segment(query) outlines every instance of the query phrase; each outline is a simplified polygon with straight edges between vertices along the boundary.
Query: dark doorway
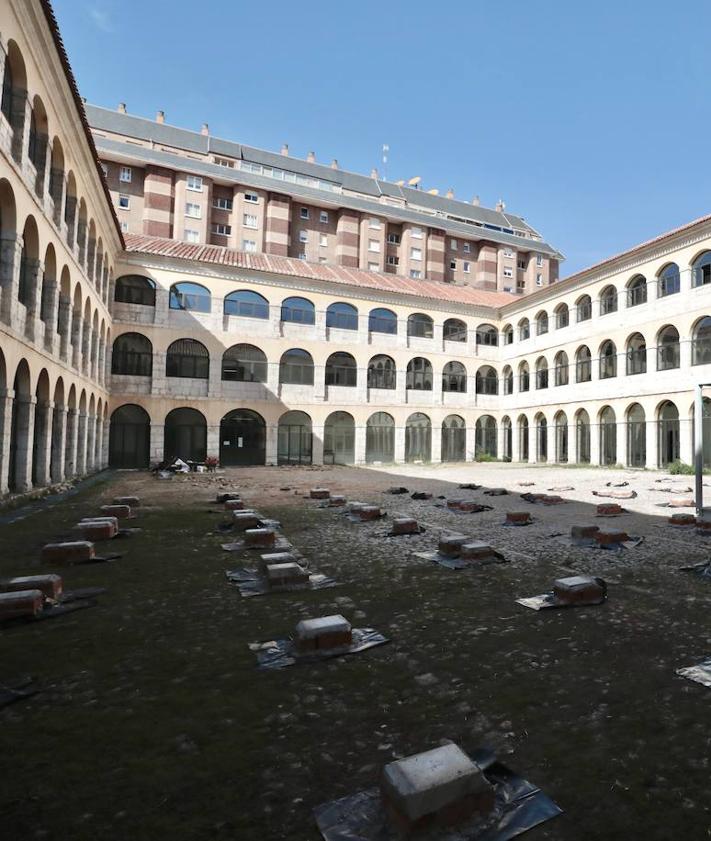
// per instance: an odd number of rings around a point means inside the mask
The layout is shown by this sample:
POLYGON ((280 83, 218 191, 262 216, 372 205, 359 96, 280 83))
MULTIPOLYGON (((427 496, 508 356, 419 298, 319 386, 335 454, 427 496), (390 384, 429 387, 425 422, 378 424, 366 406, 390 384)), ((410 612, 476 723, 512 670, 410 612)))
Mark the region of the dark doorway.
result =
POLYGON ((111 467, 120 468, 147 468, 149 464, 150 419, 147 413, 142 407, 128 404, 120 407, 114 411, 111 417, 109 439, 109 463, 111 467))
POLYGON ((222 466, 251 465, 264 465, 266 460, 266 427, 264 419, 256 412, 245 409, 238 409, 229 413, 222 418, 220 426, 220 462, 222 466))

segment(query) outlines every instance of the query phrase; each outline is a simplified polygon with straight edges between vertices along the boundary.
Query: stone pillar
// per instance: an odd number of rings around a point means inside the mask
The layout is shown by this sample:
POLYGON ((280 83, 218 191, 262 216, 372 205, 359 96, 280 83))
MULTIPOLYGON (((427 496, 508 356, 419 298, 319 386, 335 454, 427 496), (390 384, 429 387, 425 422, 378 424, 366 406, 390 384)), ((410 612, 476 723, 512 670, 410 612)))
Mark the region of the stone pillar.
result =
POLYGON ((58 483, 64 479, 65 471, 66 438, 67 432, 67 406, 57 405, 54 410, 52 434, 51 459, 51 482, 58 483))
POLYGON ((24 276, 26 287, 25 293, 26 309, 25 333, 31 341, 36 341, 40 332, 39 323, 41 309, 43 265, 41 261, 37 260, 25 259, 24 264, 24 276))
POLYGON ((265 459, 267 465, 277 465, 278 441, 278 425, 267 424, 266 429, 266 436, 265 459))
POLYGON ((207 456, 213 456, 219 458, 220 450, 220 424, 215 425, 207 425, 207 456))
POLYGON ((109 464, 110 427, 110 420, 108 419, 102 424, 101 461, 101 467, 106 468, 109 464))
POLYGON ((535 421, 529 422, 528 429, 528 463, 536 463, 538 456, 538 439, 537 426, 535 421))
POLYGON ((43 134, 37 134, 36 141, 36 151, 34 163, 36 170, 35 192, 44 205, 45 192, 47 184, 49 157, 48 153, 49 145, 49 139, 47 135, 43 134))
POLYGON ((21 258, 23 243, 22 237, 14 233, 9 233, 0 238, 0 314, 3 322, 9 325, 15 323, 15 315, 18 298, 21 258))
POLYGON ((106 383, 107 368, 106 351, 106 343, 104 339, 99 339, 98 358, 98 365, 97 378, 100 385, 105 387, 106 383))
POLYGON ((50 278, 45 275, 42 288, 42 302, 40 316, 45 325, 45 347, 48 351, 53 352, 55 346, 54 344, 58 326, 59 300, 59 286, 55 278, 50 278))
POLYGON ((366 458, 367 426, 356 424, 354 432, 355 433, 354 448, 354 465, 361 465, 366 463, 366 458))
POLYGON ((93 328, 88 322, 84 322, 82 334, 82 344, 81 367, 85 375, 88 375, 90 370, 90 351, 92 340, 93 328))
POLYGON ((93 381, 98 382, 99 378, 98 342, 99 340, 98 330, 92 328, 91 331, 88 372, 89 376, 93 381))
POLYGON ((164 460, 164 424, 162 423, 151 423, 150 428, 150 451, 149 455, 150 463, 161 462, 164 460))
POLYGON ((475 457, 476 443, 476 427, 468 422, 467 423, 465 434, 465 461, 473 461, 475 457))
POLYGON ((315 323, 314 325, 315 337, 317 341, 323 342, 327 341, 326 318, 326 312, 322 310, 317 310, 315 317, 315 323))
POLYGON ((50 470, 52 447, 52 426, 54 403, 37 403, 35 413, 34 445, 37 449, 35 456, 35 472, 36 486, 43 487, 49 485, 51 480, 50 470))
POLYGON ((67 226, 66 235, 67 243, 71 251, 74 251, 74 247, 76 243, 77 233, 77 214, 76 209, 77 201, 76 197, 67 194, 65 200, 65 214, 64 218, 67 226))
POLYGON ((65 191, 64 170, 52 167, 50 169, 49 192, 52 198, 54 207, 53 210, 53 220, 58 229, 61 225, 65 214, 65 191))
POLYGON ((316 401, 324 401, 326 398, 325 373, 325 366, 321 365, 314 365, 314 378, 313 399, 316 401))
POLYGON ((433 406, 439 406, 443 404, 442 373, 442 369, 438 362, 433 368, 433 378, 432 401, 433 406))
POLYGON ((76 408, 69 408, 67 415, 67 427, 66 438, 65 461, 65 478, 71 478, 77 475, 77 456, 78 434, 78 412, 76 408))
POLYGON ((503 424, 499 421, 497 424, 497 459, 503 459, 505 451, 506 435, 505 430, 503 424))
POLYGON ((275 193, 269 193, 267 201, 266 216, 265 253, 288 257, 290 241, 291 201, 289 197, 275 193))
POLYGON ((60 294, 58 304, 58 331, 60 335, 60 355, 64 360, 68 362, 71 330, 71 301, 60 294))
POLYGON ((315 426, 315 424, 312 428, 312 464, 317 465, 323 465, 324 449, 324 425, 315 426))
POLYGON ((600 465, 600 446, 601 426, 599 422, 591 418, 590 427, 590 464, 598 466, 600 465))
POLYGON ((267 381, 266 385, 271 397, 278 398, 280 394, 279 371, 279 361, 271 361, 267 363, 267 381))
POLYGON ((95 286, 95 280, 94 273, 96 261, 96 239, 90 236, 87 243, 86 260, 86 273, 89 280, 95 286))
POLYGON ((74 310, 72 316, 71 338, 72 348, 72 365, 77 371, 81 368, 82 339, 83 319, 80 311, 74 310))
POLYGON ((646 468, 651 469, 656 469, 659 465, 658 442, 658 423, 653 417, 646 420, 645 428, 646 458, 646 468))
POLYGON ((94 469, 94 457, 96 426, 96 416, 93 414, 87 414, 87 421, 86 447, 85 460, 85 473, 91 473, 94 469))
POLYGON ((571 464, 577 464, 579 459, 578 446, 577 425, 575 421, 574 421, 568 425, 568 462, 571 464))
POLYGON ((95 472, 103 469, 103 461, 102 457, 103 445, 103 429, 104 423, 103 418, 98 415, 96 417, 95 431, 94 452, 93 460, 95 472))
POLYGON ((624 419, 616 422, 616 462, 626 467, 628 463, 628 446, 627 425, 624 419))
POLYGON ((347 209, 338 210, 337 231, 336 260, 338 265, 357 268, 359 264, 359 223, 360 217, 358 213, 347 209))
POLYGON ((12 95, 11 118, 10 122, 13 132, 11 152, 15 162, 22 168, 23 161, 26 157, 29 140, 29 132, 24 129, 29 124, 30 106, 26 90, 15 87, 12 95))
POLYGON ((693 420, 690 414, 689 417, 679 417, 680 452, 679 457, 682 462, 693 465, 694 461, 693 434, 693 420))
POLYGON ((16 416, 17 430, 15 445, 15 490, 20 493, 29 491, 32 487, 32 469, 34 428, 36 400, 35 396, 23 397, 16 396, 17 406, 16 416))
POLYGON ((79 218, 77 225, 77 233, 76 237, 77 251, 77 260, 82 268, 86 269, 87 245, 87 225, 85 220, 79 218))
POLYGON ((440 424, 432 424, 431 435, 431 448, 430 459, 431 463, 436 464, 441 463, 442 428, 440 424))
POLYGON ((397 463, 403 463, 405 460, 405 427, 396 425, 394 439, 394 461, 397 463))
POLYGON ((86 412, 80 411, 78 415, 77 432, 76 469, 76 475, 83 476, 87 471, 87 444, 88 420, 86 412))
POLYGON ((12 411, 14 395, 14 390, 5 390, 0 393, 0 495, 8 492, 8 478, 10 459, 11 439, 12 411))

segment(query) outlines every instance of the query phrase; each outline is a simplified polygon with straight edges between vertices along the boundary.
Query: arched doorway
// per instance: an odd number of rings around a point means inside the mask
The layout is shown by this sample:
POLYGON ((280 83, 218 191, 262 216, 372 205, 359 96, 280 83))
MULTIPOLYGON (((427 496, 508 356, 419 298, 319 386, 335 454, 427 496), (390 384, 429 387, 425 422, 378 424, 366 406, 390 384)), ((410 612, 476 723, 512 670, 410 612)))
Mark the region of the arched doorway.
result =
POLYGON ((164 440, 164 456, 166 460, 179 458, 186 462, 191 461, 202 462, 206 459, 207 437, 207 429, 205 417, 197 410, 190 408, 178 408, 169 412, 165 419, 164 440))
POLYGON ((146 410, 137 405, 127 404, 118 408, 112 413, 109 431, 109 463, 112 468, 147 468, 149 464, 150 442, 150 418, 146 410))
POLYGON ((675 403, 666 400, 659 408, 658 417, 658 444, 659 466, 666 466, 680 459, 680 434, 679 413, 675 403))
POLYGON ((497 427, 495 419, 487 414, 478 418, 476 422, 475 435, 475 457, 478 458, 482 457, 497 458, 497 427))
POLYGON ((441 436, 441 458, 442 462, 457 462, 466 460, 466 425, 464 419, 457 415, 451 415, 446 417, 442 423, 441 436))
POLYGON ((617 460, 616 417, 614 411, 611 407, 607 406, 601 411, 599 416, 600 426, 599 430, 600 436, 600 465, 615 465, 617 460))
POLYGON ((348 412, 338 411, 328 416, 324 429, 324 463, 330 463, 352 465, 355 461, 355 425, 353 417, 348 412))
POLYGON ((406 462, 420 461, 430 461, 431 457, 431 424, 428 416, 420 412, 411 414, 406 422, 405 437, 405 458, 406 462))
POLYGON ((555 458, 558 463, 568 463, 568 422, 566 414, 562 411, 557 413, 554 419, 555 449, 555 458))
POLYGON ((30 450, 34 434, 31 413, 30 373, 27 363, 23 358, 17 367, 13 385, 14 393, 11 416, 8 484, 10 491, 23 492, 30 489, 31 476, 30 471, 31 465, 30 450))
POLYGON ((537 447, 536 459, 538 462, 545 463, 548 461, 548 432, 547 419, 543 416, 536 417, 536 449, 537 447))
POLYGON ((225 415, 222 419, 220 425, 220 466, 251 465, 264 465, 266 458, 266 425, 264 419, 256 412, 246 409, 237 409, 225 415))
POLYGON ((640 404, 636 403, 629 408, 627 415, 627 464, 631 467, 646 467, 646 424, 645 412, 640 404))
POLYGON ((519 443, 519 460, 522 462, 528 462, 530 457, 529 442, 529 424, 526 416, 520 416, 518 421, 519 443))
POLYGON ((308 414, 300 411, 290 411, 281 416, 278 427, 278 441, 277 464, 312 464, 312 422, 308 414))
POLYGON ((394 462, 395 440, 395 423, 393 417, 385 412, 375 412, 368 420, 366 426, 366 463, 382 462, 389 463, 394 462))

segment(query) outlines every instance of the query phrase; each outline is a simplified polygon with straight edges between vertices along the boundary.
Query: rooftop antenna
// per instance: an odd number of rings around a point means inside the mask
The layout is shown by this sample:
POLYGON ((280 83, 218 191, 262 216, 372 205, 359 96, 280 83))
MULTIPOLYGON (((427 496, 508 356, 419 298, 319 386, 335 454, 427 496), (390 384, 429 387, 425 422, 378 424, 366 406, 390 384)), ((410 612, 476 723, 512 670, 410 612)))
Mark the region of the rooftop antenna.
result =
POLYGON ((382 144, 382 153, 383 175, 383 180, 387 180, 386 176, 388 159, 390 149, 389 144, 382 144))

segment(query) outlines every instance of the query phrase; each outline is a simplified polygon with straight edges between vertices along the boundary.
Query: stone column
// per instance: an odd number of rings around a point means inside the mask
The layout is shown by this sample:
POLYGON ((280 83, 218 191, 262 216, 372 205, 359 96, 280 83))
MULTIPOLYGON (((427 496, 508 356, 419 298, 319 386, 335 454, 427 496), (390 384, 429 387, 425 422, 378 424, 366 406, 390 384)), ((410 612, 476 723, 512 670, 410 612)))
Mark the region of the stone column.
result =
POLYGON ((396 425, 394 439, 394 461, 397 463, 403 463, 405 460, 405 427, 396 425))
POLYGON ((68 411, 66 406, 58 405, 54 410, 52 436, 51 459, 51 482, 58 483, 64 479, 65 473, 65 461, 67 426, 67 415, 68 411))
POLYGON ((76 475, 83 476, 87 471, 87 443, 88 421, 86 412, 80 411, 78 415, 78 423, 76 461, 76 475))
POLYGON ((433 406, 441 406, 443 402, 442 375, 442 369, 438 362, 433 368, 433 378, 432 401, 433 406))
POLYGON ((99 336, 98 331, 92 328, 91 331, 88 372, 89 376, 93 381, 98 382, 99 380, 99 373, 98 346, 99 336))
POLYGON ((658 443, 658 423, 653 417, 646 420, 645 429, 646 457, 646 467, 649 469, 655 469, 659 466, 658 443))
POLYGON ((61 227, 65 212, 65 192, 64 170, 51 167, 50 173, 49 191, 54 204, 53 215, 53 221, 58 228, 61 227))
POLYGON ((624 419, 616 422, 616 462, 624 466, 627 466, 628 460, 628 446, 627 425, 624 419))
POLYGON ((49 139, 47 135, 43 134, 37 134, 36 141, 36 154, 34 162, 36 169, 35 191, 37 196, 44 202, 47 183, 49 158, 48 152, 49 144, 49 139))
POLYGON ((5 390, 0 393, 0 495, 8 492, 8 478, 10 459, 11 439, 12 411, 14 395, 14 390, 5 390))
POLYGON ((149 455, 151 463, 162 462, 164 459, 164 424, 162 423, 151 423, 150 428, 150 451, 149 455))
POLYGON ((38 323, 40 318, 41 308, 43 265, 41 261, 37 260, 25 259, 24 264, 25 268, 24 272, 26 288, 26 311, 25 332, 30 341, 36 341, 40 333, 40 327, 38 323))
POLYGON ((95 285, 95 278, 94 274, 96 258, 96 238, 89 237, 87 242, 86 261, 86 273, 89 280, 92 285, 95 285))
POLYGON ((497 424, 497 459, 504 459, 505 447, 505 441, 506 437, 505 430, 503 424, 499 421, 497 424))
POLYGON ((42 304, 40 316, 45 325, 45 347, 49 352, 54 352, 55 344, 54 344, 58 326, 59 300, 59 286, 55 278, 49 278, 45 276, 43 283, 43 291, 42 304))
POLYGON ((594 421, 594 415, 590 422, 590 465, 600 465, 600 446, 601 426, 599 421, 594 421))
POLYGON ((476 443, 476 429, 475 424, 471 424, 467 419, 467 423, 465 431, 465 461, 473 461, 475 457, 476 443))
POLYGON ((58 330, 60 337, 60 354, 61 358, 68 362, 69 360, 69 354, 71 327, 71 301, 60 294, 58 305, 58 330))
POLYGON ((693 430, 693 419, 690 413, 689 417, 679 417, 679 424, 680 446, 680 460, 687 464, 694 465, 693 430))
POLYGON ((72 350, 72 365, 76 370, 80 370, 81 364, 82 340, 83 320, 81 311, 74 310, 72 314, 71 336, 72 350))
POLYGON ((26 157, 29 140, 29 132, 24 129, 29 124, 30 106, 26 90, 15 87, 12 95, 11 118, 10 122, 13 131, 12 144, 12 155, 16 163, 22 168, 23 161, 26 157))
POLYGON ((219 458, 220 450, 220 425, 207 425, 207 456, 214 456, 219 458))
POLYGON ((107 371, 106 348, 106 341, 99 338, 98 361, 98 367, 97 378, 100 385, 104 386, 106 385, 107 371))
POLYGON ((74 252, 75 248, 77 233, 77 214, 76 209, 77 201, 76 197, 67 194, 65 200, 65 214, 64 218, 66 223, 67 228, 66 233, 67 243, 70 249, 74 252))
POLYGON ((568 462, 572 464, 577 464, 579 458, 578 447, 577 424, 573 419, 573 423, 568 424, 568 462))
POLYGON ((85 473, 91 473, 94 469, 94 457, 96 426, 96 416, 93 414, 87 414, 86 446, 85 459, 85 473))
POLYGON ((324 401, 326 398, 325 373, 325 366, 321 365, 314 365, 314 378, 313 399, 316 401, 324 401))
POLYGON ((323 465, 324 447, 324 425, 316 426, 315 424, 312 428, 312 464, 317 465, 323 465))
POLYGON ((23 243, 22 237, 15 233, 9 233, 0 237, 0 315, 4 323, 9 325, 15 323, 15 314, 17 306, 19 285, 21 258, 23 243))
POLYGON ((267 364, 267 381, 266 385, 271 397, 278 398, 280 394, 279 373, 279 361, 269 361, 267 364))
POLYGON ((52 447, 52 426, 54 403, 37 403, 35 411, 35 422, 34 445, 37 449, 35 456, 35 470, 36 486, 43 487, 49 485, 51 480, 50 470, 52 447))
POLYGON ((16 397, 17 405, 16 419, 17 429, 15 444, 15 490, 21 493, 29 491, 32 487, 32 467, 36 396, 16 397))
POLYGON ((87 225, 85 220, 79 218, 77 225, 77 236, 76 240, 77 248, 77 260, 82 268, 86 269, 87 247, 87 225))
POLYGON ((82 344, 81 367, 85 375, 88 375, 90 370, 90 350, 92 342, 93 328, 88 322, 84 322, 82 334, 82 344))
POLYGON ((67 427, 66 438, 65 461, 65 478, 71 478, 77 475, 77 456, 78 434, 78 412, 76 408, 69 408, 67 415, 67 427))
POLYGON ((267 465, 277 465, 278 443, 278 425, 267 424, 266 429, 266 436, 265 459, 267 465))
POLYGON ((102 468, 106 468, 109 464, 110 427, 110 419, 107 419, 102 426, 102 440, 101 444, 102 448, 101 459, 101 464, 102 468))
POLYGON ((102 457, 103 443, 103 429, 104 423, 103 418, 98 415, 96 417, 95 431, 94 452, 93 460, 95 472, 103 469, 103 461, 102 457))
POLYGON ((367 427, 356 423, 354 432, 355 436, 354 443, 354 465, 361 465, 366 463, 366 445, 367 427))
POLYGON ((442 428, 440 424, 432 424, 431 435, 431 446, 430 461, 434 464, 441 463, 442 428))
POLYGON ((538 438, 537 427, 535 421, 530 421, 528 427, 528 463, 536 463, 538 456, 538 438))

